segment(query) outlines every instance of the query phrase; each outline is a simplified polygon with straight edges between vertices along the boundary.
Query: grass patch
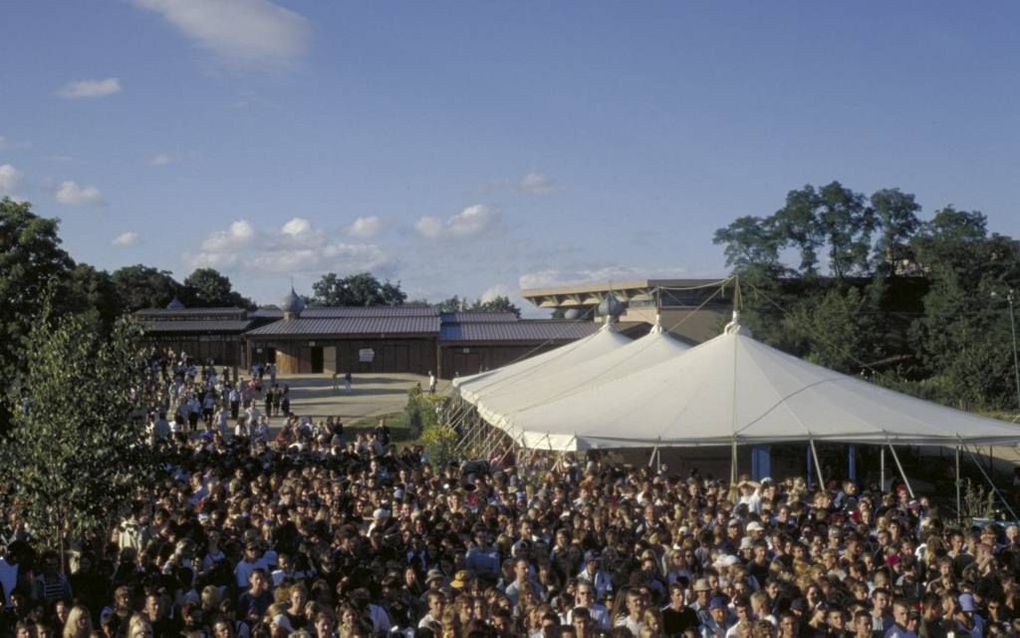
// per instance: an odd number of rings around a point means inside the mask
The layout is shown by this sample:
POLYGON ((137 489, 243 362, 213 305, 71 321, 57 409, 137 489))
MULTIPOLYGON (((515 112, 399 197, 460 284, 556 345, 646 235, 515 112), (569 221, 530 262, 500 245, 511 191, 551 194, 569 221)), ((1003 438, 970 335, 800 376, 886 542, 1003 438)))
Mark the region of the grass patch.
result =
POLYGON ((381 418, 386 418, 386 425, 390 428, 392 441, 403 446, 418 444, 418 440, 413 438, 406 411, 400 411, 386 414, 359 418, 345 425, 345 440, 350 440, 359 433, 372 431, 377 425, 381 418))

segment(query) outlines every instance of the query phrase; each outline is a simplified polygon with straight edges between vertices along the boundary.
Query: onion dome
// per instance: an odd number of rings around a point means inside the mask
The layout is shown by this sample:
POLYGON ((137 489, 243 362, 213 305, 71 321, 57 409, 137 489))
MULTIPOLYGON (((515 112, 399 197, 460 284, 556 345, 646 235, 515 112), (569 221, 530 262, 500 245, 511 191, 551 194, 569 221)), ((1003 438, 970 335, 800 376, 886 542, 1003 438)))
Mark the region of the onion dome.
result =
POLYGON ((292 285, 290 292, 284 299, 281 304, 281 310, 284 312, 285 318, 297 318, 305 308, 305 304, 301 297, 297 295, 292 285))
POLYGON ((600 316, 607 317, 614 321, 626 310, 626 305, 618 299, 612 291, 609 291, 598 305, 596 313, 600 316))

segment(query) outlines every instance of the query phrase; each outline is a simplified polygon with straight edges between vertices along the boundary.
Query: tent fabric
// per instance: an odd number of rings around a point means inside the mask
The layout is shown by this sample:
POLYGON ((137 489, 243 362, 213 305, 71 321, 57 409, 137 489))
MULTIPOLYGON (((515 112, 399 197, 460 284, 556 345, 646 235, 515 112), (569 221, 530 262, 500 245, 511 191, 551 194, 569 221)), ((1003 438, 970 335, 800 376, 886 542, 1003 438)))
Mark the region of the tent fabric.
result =
POLYGON ((574 342, 500 368, 452 380, 462 399, 476 405, 483 396, 502 392, 526 382, 536 374, 552 374, 572 367, 628 344, 631 340, 618 332, 612 324, 607 323, 594 334, 574 342))
POLYGON ((654 366, 572 394, 561 399, 509 413, 488 415, 487 420, 527 447, 555 450, 634 447, 750 444, 813 440, 819 442, 929 444, 1012 444, 1020 441, 1020 426, 963 412, 885 389, 865 381, 814 365, 755 341, 745 331, 729 329, 724 334, 654 366))
POLYGON ((475 402, 479 413, 486 421, 495 422, 505 415, 510 415, 560 399, 589 387, 613 381, 680 355, 691 348, 666 333, 657 325, 648 335, 594 357, 586 358, 593 352, 590 347, 570 358, 565 357, 536 368, 512 381, 488 387, 475 402))

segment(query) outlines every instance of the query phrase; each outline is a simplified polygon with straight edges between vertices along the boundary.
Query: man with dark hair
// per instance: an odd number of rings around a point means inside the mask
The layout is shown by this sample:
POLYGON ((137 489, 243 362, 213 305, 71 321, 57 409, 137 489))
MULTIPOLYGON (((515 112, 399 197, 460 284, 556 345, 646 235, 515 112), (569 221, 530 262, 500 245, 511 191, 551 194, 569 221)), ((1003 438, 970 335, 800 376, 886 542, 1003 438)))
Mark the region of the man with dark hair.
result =
POLYGON ((680 577, 669 587, 670 603, 662 609, 663 631, 667 637, 681 636, 689 629, 697 629, 699 622, 696 612, 687 605, 686 591, 688 582, 686 578, 680 577))

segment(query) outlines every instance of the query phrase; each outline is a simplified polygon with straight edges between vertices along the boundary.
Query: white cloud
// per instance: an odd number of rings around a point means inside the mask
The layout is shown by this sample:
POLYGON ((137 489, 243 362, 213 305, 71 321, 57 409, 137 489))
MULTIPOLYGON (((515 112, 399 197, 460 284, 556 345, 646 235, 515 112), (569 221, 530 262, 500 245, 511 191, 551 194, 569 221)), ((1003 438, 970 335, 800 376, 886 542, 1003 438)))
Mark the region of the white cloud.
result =
POLYGON ((302 56, 311 42, 311 25, 303 16, 265 0, 132 0, 136 6, 158 13, 178 30, 201 47, 211 51, 225 62, 246 67, 274 67, 287 64, 302 56))
POLYGON ((246 220, 241 219, 233 222, 225 231, 216 231, 204 240, 201 246, 203 252, 216 253, 228 252, 245 248, 255 238, 255 231, 252 225, 246 220))
POLYGON ((359 217, 349 226, 346 231, 349 236, 360 238, 372 238, 378 235, 383 229, 383 221, 377 216, 369 216, 367 217, 359 217))
POLYGON ((23 176, 23 173, 10 164, 2 164, 0 167, 0 195, 13 195, 20 184, 23 176))
POLYGON ((118 93, 123 90, 118 78, 107 78, 99 80, 85 80, 70 82, 57 91, 57 95, 66 99, 88 99, 104 97, 118 93))
POLYGON ((66 205, 100 205, 104 204, 104 199, 100 191, 95 186, 81 186, 74 181, 69 180, 61 183, 57 189, 55 194, 57 202, 66 205))
POLYGON ((231 271, 264 274, 282 273, 287 274, 335 272, 360 272, 366 270, 385 276, 393 266, 393 262, 380 247, 372 244, 348 243, 313 226, 308 220, 295 217, 284 224, 276 231, 258 231, 246 220, 235 221, 225 230, 214 232, 202 242, 200 253, 183 255, 184 262, 191 267, 210 267, 231 271))
POLYGON ((437 238, 442 234, 443 228, 443 224, 441 220, 432 216, 424 216, 416 222, 415 227, 419 234, 427 238, 433 239, 437 238))
POLYGON ((128 247, 134 246, 139 242, 139 237, 138 233, 131 231, 127 231, 116 236, 111 242, 113 246, 128 247))
POLYGON ((554 193, 556 189, 554 182, 546 175, 542 173, 533 171, 526 174, 521 180, 518 189, 521 193, 532 195, 546 195, 554 193))
POLYGON ((149 158, 148 163, 151 166, 165 166, 174 162, 175 158, 169 154, 165 153, 159 153, 149 158))
POLYGON ((294 217, 281 227, 281 232, 285 235, 296 237, 309 233, 311 230, 311 223, 306 219, 294 217))
POLYGON ((449 237, 458 238, 468 238, 482 236, 496 229, 499 225, 500 215, 498 211, 486 205, 472 205, 444 220, 431 216, 424 216, 416 222, 415 227, 420 235, 429 239, 437 239, 449 237))

